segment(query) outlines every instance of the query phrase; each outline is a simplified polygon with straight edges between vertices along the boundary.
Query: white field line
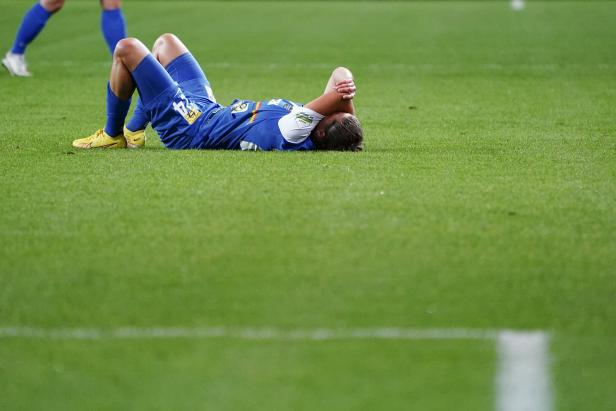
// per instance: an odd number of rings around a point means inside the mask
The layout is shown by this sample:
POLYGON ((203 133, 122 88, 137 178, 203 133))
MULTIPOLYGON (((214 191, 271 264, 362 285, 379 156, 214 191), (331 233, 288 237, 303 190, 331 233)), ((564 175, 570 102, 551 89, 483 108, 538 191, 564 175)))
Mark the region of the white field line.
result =
POLYGON ((29 327, 0 327, 0 338, 61 339, 91 340, 108 339, 145 339, 149 338, 162 339, 200 339, 223 338, 250 340, 299 340, 320 341, 353 339, 372 340, 494 340, 498 335, 498 331, 462 329, 426 329, 380 328, 332 329, 327 328, 309 329, 297 329, 287 330, 275 328, 239 328, 217 327, 198 328, 178 327, 158 327, 146 328, 128 327, 111 329, 93 328, 63 328, 53 329, 29 327))
POLYGON ((212 327, 193 328, 187 327, 129 327, 109 329, 99 328, 68 328, 0 327, 0 339, 79 340, 140 339, 224 339, 287 341, 381 340, 415 341, 420 340, 477 340, 496 341, 498 360, 498 373, 496 377, 496 411, 551 411, 553 406, 549 368, 549 336, 543 331, 480 330, 464 329, 367 328, 341 329, 324 328, 312 329, 248 328, 212 327))
POLYGON ((496 411, 552 411, 553 405, 549 368, 549 338, 545 333, 541 332, 526 333, 505 331, 500 333, 497 339, 497 347, 499 363, 499 368, 496 380, 497 389, 496 406, 496 411))

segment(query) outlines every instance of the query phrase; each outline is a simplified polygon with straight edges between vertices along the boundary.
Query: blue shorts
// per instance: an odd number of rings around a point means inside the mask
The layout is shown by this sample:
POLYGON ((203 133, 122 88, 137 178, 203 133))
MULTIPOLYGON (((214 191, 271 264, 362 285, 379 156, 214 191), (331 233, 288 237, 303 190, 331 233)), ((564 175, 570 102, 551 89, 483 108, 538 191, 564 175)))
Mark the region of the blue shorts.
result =
POLYGON ((210 84, 202 69, 190 53, 185 53, 174 60, 165 68, 151 55, 147 56, 131 74, 137 86, 141 100, 154 128, 165 145, 170 148, 193 148, 200 117, 204 118, 213 110, 219 107, 212 92, 210 84))

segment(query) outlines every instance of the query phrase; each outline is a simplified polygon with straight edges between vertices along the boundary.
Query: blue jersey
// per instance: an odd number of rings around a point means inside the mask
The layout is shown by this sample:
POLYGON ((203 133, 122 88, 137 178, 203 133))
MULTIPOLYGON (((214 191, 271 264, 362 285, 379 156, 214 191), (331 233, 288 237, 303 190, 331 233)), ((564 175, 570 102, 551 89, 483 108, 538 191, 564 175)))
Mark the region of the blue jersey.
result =
POLYGON ((227 107, 219 106, 210 111, 207 115, 197 121, 196 137, 193 141, 192 148, 204 149, 279 150, 287 151, 298 150, 313 150, 314 146, 309 136, 313 129, 324 116, 287 100, 274 99, 267 101, 258 101, 236 100, 227 107))
POLYGON ((205 96, 205 90, 197 92, 196 87, 194 91, 185 84, 183 90, 175 84, 145 105, 145 109, 155 130, 166 147, 173 149, 186 149, 197 148, 196 144, 199 140, 199 126, 221 107, 213 101, 213 97, 205 96))
POLYGON ((273 150, 290 151, 315 149, 310 137, 311 132, 324 117, 315 111, 287 100, 279 99, 260 101, 236 100, 229 106, 221 106, 202 93, 175 86, 170 88, 147 107, 152 119, 152 124, 166 147, 174 149, 184 149, 273 150))
POLYGON ((144 60, 133 73, 144 105, 143 109, 165 146, 174 149, 231 149, 254 150, 308 150, 315 149, 309 135, 323 118, 319 113, 287 100, 277 99, 256 102, 244 100, 235 100, 231 105, 224 107, 218 104, 213 95, 209 82, 201 69, 189 52, 173 60, 164 70, 153 58, 144 60))
POLYGON ((200 138, 195 143, 195 148, 211 149, 272 150, 291 151, 315 149, 309 136, 313 129, 323 117, 319 113, 287 100, 279 99, 268 100, 260 101, 235 100, 231 105, 214 109, 200 124, 198 134, 200 138))

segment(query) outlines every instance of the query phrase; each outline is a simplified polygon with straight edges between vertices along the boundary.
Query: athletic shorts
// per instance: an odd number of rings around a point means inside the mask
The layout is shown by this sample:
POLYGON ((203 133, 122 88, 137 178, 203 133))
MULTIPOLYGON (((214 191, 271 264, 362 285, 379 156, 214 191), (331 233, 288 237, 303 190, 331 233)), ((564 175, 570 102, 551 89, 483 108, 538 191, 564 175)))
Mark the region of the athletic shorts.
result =
POLYGON ((174 60, 165 68, 151 55, 147 56, 131 74, 137 86, 144 108, 150 119, 152 126, 158 134, 166 147, 180 149, 193 148, 196 143, 198 127, 199 123, 214 110, 219 107, 212 92, 211 86, 201 67, 190 53, 185 53, 174 60))

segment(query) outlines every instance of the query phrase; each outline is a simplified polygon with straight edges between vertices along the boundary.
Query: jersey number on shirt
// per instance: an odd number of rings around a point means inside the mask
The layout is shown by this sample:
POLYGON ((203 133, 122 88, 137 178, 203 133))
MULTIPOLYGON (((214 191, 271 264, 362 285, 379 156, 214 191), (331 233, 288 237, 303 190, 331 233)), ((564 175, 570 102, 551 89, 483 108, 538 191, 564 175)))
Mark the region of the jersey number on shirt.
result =
POLYGON ((191 125, 200 117, 202 113, 194 103, 189 101, 184 94, 179 90, 174 99, 173 106, 174 110, 177 112, 191 125))

